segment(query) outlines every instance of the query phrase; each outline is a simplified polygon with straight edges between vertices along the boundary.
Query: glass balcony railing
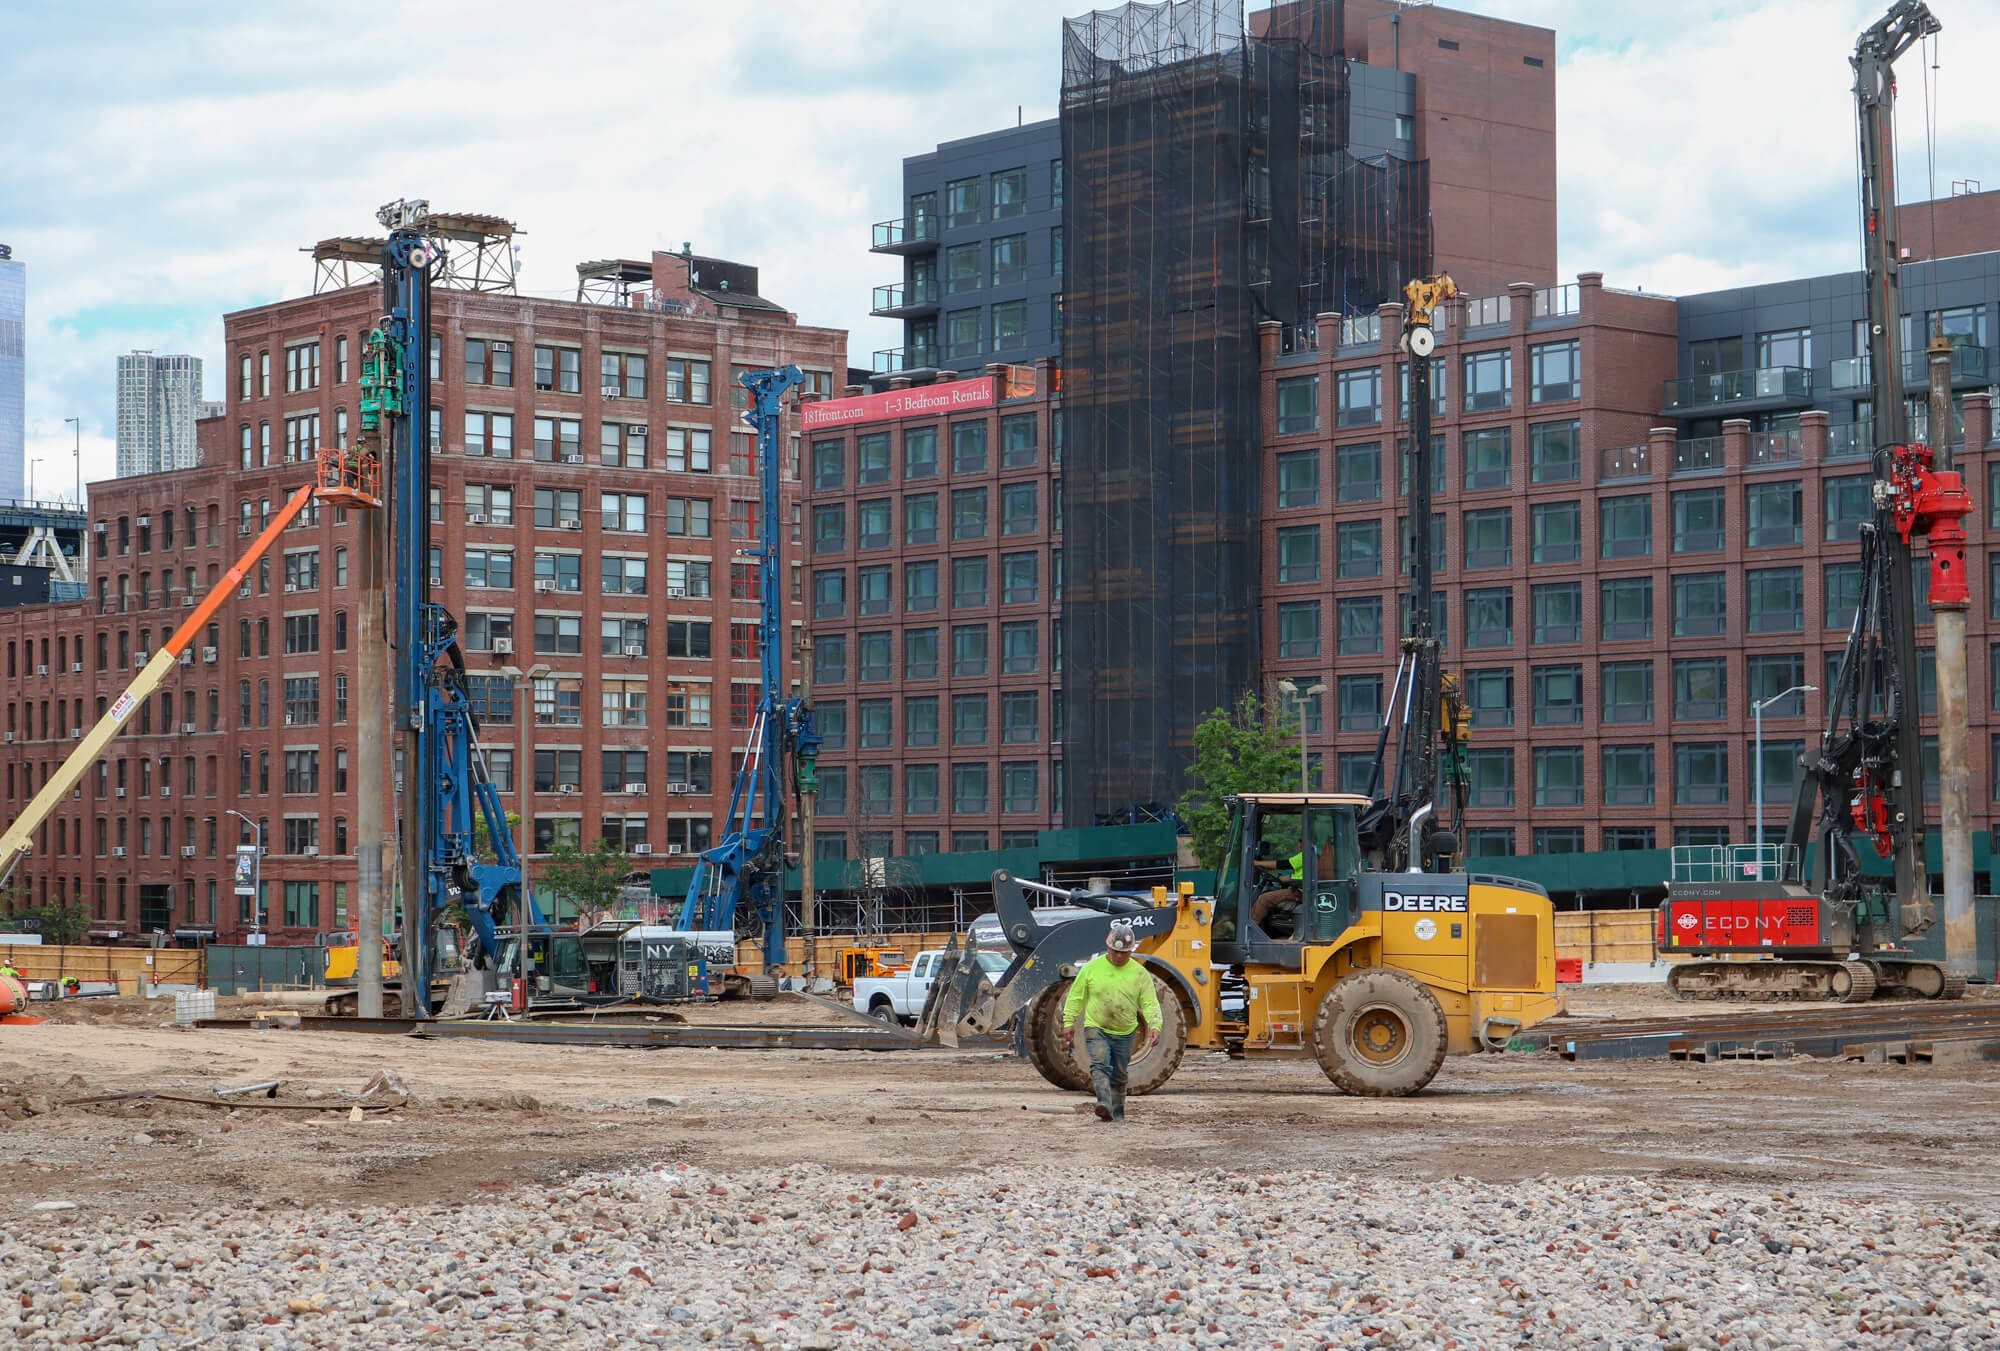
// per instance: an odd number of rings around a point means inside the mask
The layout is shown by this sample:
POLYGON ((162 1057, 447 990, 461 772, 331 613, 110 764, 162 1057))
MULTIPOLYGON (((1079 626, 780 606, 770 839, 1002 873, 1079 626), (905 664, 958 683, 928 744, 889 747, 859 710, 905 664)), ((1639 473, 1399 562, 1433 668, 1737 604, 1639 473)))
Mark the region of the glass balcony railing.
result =
POLYGON ((1652 472, 1651 447, 1648 442, 1635 445, 1600 449, 1599 481, 1650 477, 1652 472))
POLYGON ((937 303, 937 284, 935 278, 920 278, 908 283, 897 283, 873 288, 872 313, 879 315, 926 307, 934 307, 937 303))
POLYGON ((1575 284, 1539 288, 1532 293, 1531 318, 1537 318, 1571 316, 1580 313, 1579 287, 1575 284))
MULTIPOLYGON (((1950 377, 1953 384, 1964 382, 1982 382, 1988 378, 1989 365, 1987 349, 1983 347, 1954 345, 1951 352, 1950 377)), ((1926 350, 1904 353, 1903 368, 1903 383, 1907 386, 1927 386, 1929 382, 1929 359, 1926 350)))
POLYGON ((870 249, 877 251, 900 251, 919 246, 935 244, 938 238, 938 221, 935 216, 897 219, 876 223, 873 227, 873 241, 870 249))
POLYGON ((1668 410, 1700 408, 1757 400, 1809 401, 1812 394, 1812 371, 1797 367, 1767 367, 1751 370, 1728 371, 1666 381, 1663 386, 1663 407, 1668 410))
POLYGON ((1682 438, 1676 442, 1673 471, 1675 475, 1721 469, 1724 465, 1724 438, 1720 435, 1695 438, 1682 438))
POLYGON ((880 349, 875 351, 872 371, 876 374, 894 374, 909 371, 928 370, 936 368, 938 353, 936 348, 927 346, 915 346, 906 348, 880 349))
POLYGON ((1511 320, 1511 297, 1505 294, 1482 298, 1469 298, 1464 301, 1465 327, 1485 327, 1508 324, 1511 320))
POLYGON ((1380 314, 1345 318, 1341 321, 1339 343, 1341 347, 1361 345, 1379 345, 1381 330, 1380 314))
POLYGON ((1834 360, 1830 369, 1830 388, 1834 391, 1866 390, 1872 384, 1872 361, 1867 355, 1834 360))
POLYGON ((1871 424, 1865 422, 1828 425, 1825 458, 1830 461, 1837 460, 1868 459, 1872 453, 1873 428, 1871 424))
POLYGON ((1746 462, 1751 466, 1796 463, 1803 459, 1803 439, 1800 429, 1790 429, 1750 433, 1746 462))

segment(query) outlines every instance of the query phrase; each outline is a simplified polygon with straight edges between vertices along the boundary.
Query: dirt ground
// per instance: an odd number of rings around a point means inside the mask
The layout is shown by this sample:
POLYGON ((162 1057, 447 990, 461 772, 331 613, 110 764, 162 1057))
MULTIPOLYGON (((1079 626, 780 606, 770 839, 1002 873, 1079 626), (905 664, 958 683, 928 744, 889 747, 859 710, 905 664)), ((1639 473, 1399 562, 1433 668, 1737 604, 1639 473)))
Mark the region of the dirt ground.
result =
MULTIPOLYGON (((809 1159, 864 1173, 974 1171, 1002 1162, 1113 1161, 1174 1171, 1210 1168, 1320 1169, 1376 1176, 1509 1178, 1625 1174, 1959 1199, 2000 1194, 2000 1125, 1989 1107, 2000 1084, 2000 1065, 1913 1067, 1799 1061, 1706 1065, 1566 1061, 1528 1054, 1452 1059, 1425 1093, 1403 1100, 1362 1100, 1339 1095, 1311 1063, 1190 1053, 1166 1091, 1135 1103, 1127 1129, 1100 1128, 1013 1056, 987 1051, 844 1052, 641 1050, 451 1043, 337 1032, 184 1030, 171 1027, 171 1003, 121 1000, 60 1010, 84 1021, 0 1026, 0 1168, 13 1204, 66 1200, 163 1211, 235 1201, 274 1207, 475 1200, 532 1180, 686 1158, 722 1167, 809 1159), (336 1104, 335 1113, 220 1109, 161 1102, 63 1106, 67 1099, 142 1091, 209 1097, 216 1085, 282 1078, 284 1102, 336 1104), (409 1087, 410 1101, 392 1112, 352 1123, 345 1109, 372 1075, 388 1068, 409 1087), (9 1120, 33 1094, 52 1110, 9 1120)), ((1575 1013, 1594 1018, 1688 1012, 1651 993, 1589 988, 1572 993, 1575 1013)), ((787 1002, 696 1011, 702 1020, 826 1022, 826 1015, 787 1002)))

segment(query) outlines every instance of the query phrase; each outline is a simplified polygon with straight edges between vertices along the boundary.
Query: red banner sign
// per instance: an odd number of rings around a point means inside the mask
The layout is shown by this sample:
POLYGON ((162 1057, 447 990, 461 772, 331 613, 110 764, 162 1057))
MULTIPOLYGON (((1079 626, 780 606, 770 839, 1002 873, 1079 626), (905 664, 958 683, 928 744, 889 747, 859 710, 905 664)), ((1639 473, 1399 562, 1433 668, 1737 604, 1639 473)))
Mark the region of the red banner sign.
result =
POLYGON ((995 402, 995 380, 984 375, 969 380, 949 381, 839 400, 809 402, 802 405, 802 426, 807 433, 879 421, 941 416, 992 407, 995 402))

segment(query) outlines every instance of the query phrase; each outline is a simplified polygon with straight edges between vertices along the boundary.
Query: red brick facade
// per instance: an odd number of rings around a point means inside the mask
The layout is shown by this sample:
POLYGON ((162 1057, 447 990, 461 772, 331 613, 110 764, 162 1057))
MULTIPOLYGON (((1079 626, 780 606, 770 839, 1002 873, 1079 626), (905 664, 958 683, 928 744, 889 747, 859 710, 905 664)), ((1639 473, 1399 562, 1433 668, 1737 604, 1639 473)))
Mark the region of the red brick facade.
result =
MULTIPOLYGON (((708 842, 729 799, 733 751, 758 681, 755 566, 736 554, 755 535, 760 492, 732 396, 734 370, 798 363, 818 397, 846 381, 845 335, 755 303, 625 309, 495 294, 436 292, 434 594, 459 620, 473 675, 496 678, 484 735, 525 852, 605 832, 658 858, 708 842)), ((147 711, 142 712, 16 872, 33 898, 81 897, 104 935, 131 935, 171 896, 170 929, 229 935, 250 925, 231 890, 232 809, 265 824, 266 929, 278 943, 346 926, 353 873, 352 696, 353 512, 323 509, 286 533, 147 711)), ((260 521, 309 476, 309 445, 358 430, 360 342, 380 308, 374 287, 355 287, 226 316, 228 416, 203 423, 199 469, 93 484, 92 601, 0 612, 8 741, 5 810, 16 813, 137 666, 240 552, 260 521)), ((784 469, 787 507, 797 502, 797 436, 784 469)), ((796 551, 791 553, 795 624, 801 617, 796 551)))

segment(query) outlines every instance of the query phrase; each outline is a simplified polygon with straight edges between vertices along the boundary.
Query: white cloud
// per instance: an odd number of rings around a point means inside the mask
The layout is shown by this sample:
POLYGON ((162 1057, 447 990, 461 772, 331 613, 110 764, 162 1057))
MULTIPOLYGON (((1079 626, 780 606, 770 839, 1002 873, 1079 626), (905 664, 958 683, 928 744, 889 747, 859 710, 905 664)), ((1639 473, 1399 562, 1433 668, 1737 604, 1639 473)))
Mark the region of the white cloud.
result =
MULTIPOLYGON (((44 483, 67 479, 71 414, 83 413, 87 474, 109 474, 115 354, 135 346, 190 351, 208 360, 210 395, 222 393, 221 314, 305 291, 311 262, 297 250, 327 235, 373 232, 373 208, 396 196, 425 196, 441 208, 504 214, 522 226, 525 290, 572 295, 575 262, 680 244, 761 266, 764 290, 811 322, 849 328, 852 362, 900 340, 897 327, 865 316, 871 285, 895 279, 896 261, 867 253, 870 223, 899 212, 901 158, 944 140, 1054 114, 1058 94, 1061 20, 1087 0, 954 7, 921 0, 794 0, 750 6, 574 0, 558 9, 524 0, 296 8, 281 20, 245 2, 210 7, 201 16, 135 1, 38 7, 14 20, 0 57, 0 120, 22 131, 0 143, 0 232, 30 272, 30 453, 50 460, 44 483)), ((1493 0, 1462 6, 1557 29, 1562 271, 1603 270, 1611 284, 1681 292, 1855 267, 1853 134, 1846 55, 1882 0, 1785 0, 1657 6, 1584 0, 1493 0)), ((1984 98, 1975 56, 2000 44, 1997 7, 1938 0, 1943 22, 1938 179, 2000 177, 2000 109, 1984 98)), ((1922 80, 1915 52, 1902 63, 1904 197, 1923 196, 1922 80)))

